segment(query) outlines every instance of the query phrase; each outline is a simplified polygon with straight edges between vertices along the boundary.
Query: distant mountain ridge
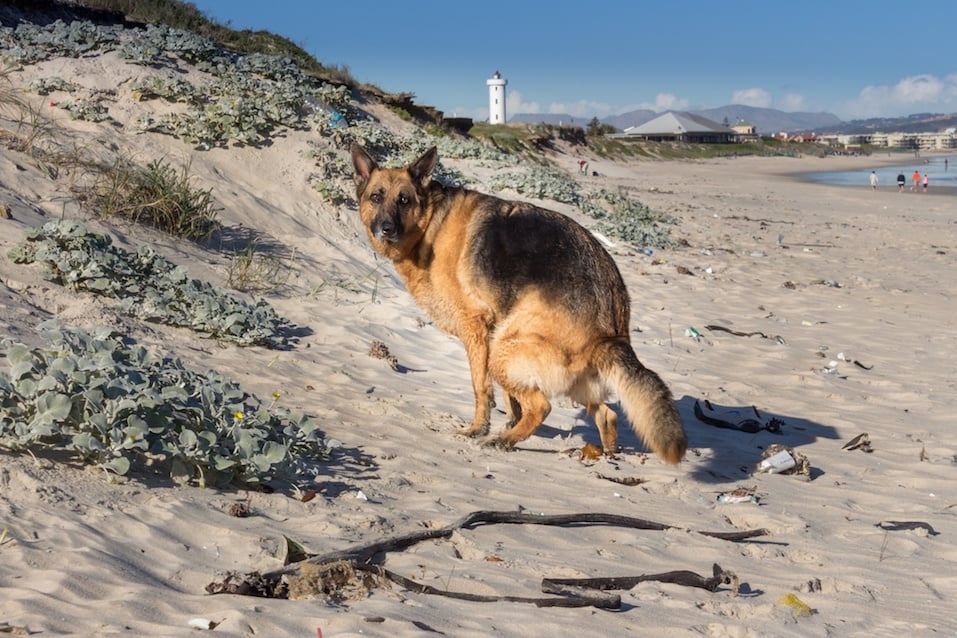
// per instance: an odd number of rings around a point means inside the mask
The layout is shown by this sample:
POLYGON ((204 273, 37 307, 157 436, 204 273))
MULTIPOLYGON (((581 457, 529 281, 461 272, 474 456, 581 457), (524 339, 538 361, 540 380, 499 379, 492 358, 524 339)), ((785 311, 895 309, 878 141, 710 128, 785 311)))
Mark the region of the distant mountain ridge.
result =
MULTIPOLYGON (((719 123, 727 122, 731 127, 739 120, 743 120, 755 126, 760 135, 773 135, 783 131, 791 133, 812 132, 820 134, 846 134, 876 132, 935 132, 950 128, 957 127, 957 113, 945 114, 920 113, 907 116, 864 119, 845 122, 835 115, 827 112, 786 112, 775 109, 736 105, 729 105, 710 109, 686 111, 719 123)), ((593 117, 576 117, 569 114, 550 114, 520 113, 509 117, 510 122, 543 123, 554 125, 568 125, 586 127, 593 117)), ((662 114, 645 108, 613 116, 599 118, 600 122, 614 127, 618 131, 641 125, 662 114)))
MULTIPOLYGON (((794 132, 799 131, 816 131, 829 130, 841 125, 842 121, 835 115, 828 113, 787 113, 779 110, 738 105, 730 105, 711 109, 686 111, 722 124, 726 119, 729 126, 733 126, 738 120, 744 120, 755 126, 759 134, 772 135, 782 131, 794 132)), ((518 113, 509 118, 509 121, 516 122, 574 125, 586 127, 593 118, 587 117, 575 117, 568 114, 546 114, 518 113)), ((600 118, 601 123, 613 126, 617 131, 623 131, 628 128, 639 126, 662 114, 645 108, 617 115, 600 118)))
POLYGON ((525 123, 542 123, 552 125, 577 126, 586 127, 593 117, 578 117, 567 114, 543 113, 518 113, 507 117, 508 122, 525 123))
POLYGON ((773 135, 783 131, 792 132, 802 132, 806 131, 821 133, 832 129, 841 124, 840 118, 833 114, 824 112, 794 112, 790 113, 774 109, 754 107, 742 105, 730 105, 722 107, 698 111, 694 113, 721 123, 726 118, 730 126, 734 125, 737 120, 744 120, 755 126, 758 133, 762 135, 773 135))
POLYGON ((888 118, 874 118, 854 120, 842 123, 835 132, 845 134, 884 132, 899 132, 908 133, 935 132, 957 127, 957 113, 942 114, 926 113, 920 113, 902 117, 888 118))

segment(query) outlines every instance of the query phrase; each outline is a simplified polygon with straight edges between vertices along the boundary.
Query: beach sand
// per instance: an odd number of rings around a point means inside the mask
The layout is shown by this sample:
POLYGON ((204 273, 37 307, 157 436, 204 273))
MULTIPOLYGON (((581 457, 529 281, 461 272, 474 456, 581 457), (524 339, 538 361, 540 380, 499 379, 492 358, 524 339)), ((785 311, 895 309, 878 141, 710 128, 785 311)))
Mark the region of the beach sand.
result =
MULTIPOLYGON (((488 449, 455 434, 472 420, 472 394, 462 345, 427 322, 388 264, 374 256, 351 209, 328 206, 308 185, 310 132, 291 132, 264 149, 234 148, 197 152, 168 136, 127 134, 121 127, 73 121, 50 108, 60 132, 90 146, 115 144, 134 157, 189 161, 198 185, 212 189, 226 226, 248 230, 280 249, 294 269, 288 284, 265 296, 279 313, 307 332, 291 350, 241 348, 125 316, 108 300, 71 292, 42 280, 40 266, 15 264, 5 256, 30 226, 80 214, 65 178, 51 180, 28 156, 8 148, 0 156, 0 205, 9 205, 12 219, 0 219, 0 336, 35 344, 35 325, 49 317, 83 329, 113 324, 146 347, 228 376, 259 397, 281 392, 280 404, 316 416, 327 436, 342 442, 305 503, 288 493, 179 486, 141 469, 117 480, 58 453, 0 454, 0 627, 40 635, 186 636, 195 617, 214 621, 217 636, 446 636, 468 637, 674 635, 693 636, 957 635, 953 601, 957 598, 957 446, 953 434, 957 378, 957 301, 951 273, 957 272, 957 199, 953 196, 818 185, 793 176, 812 171, 869 167, 885 158, 814 157, 612 162, 590 156, 596 176, 577 176, 576 153, 551 157, 586 187, 619 190, 678 219, 671 234, 688 245, 646 255, 625 244, 611 248, 632 295, 632 341, 640 359, 671 386, 690 440, 689 453, 679 466, 666 466, 622 426, 620 456, 588 462, 566 452, 599 440, 580 407, 559 399, 543 428, 512 452, 488 449), (709 577, 715 563, 737 575, 740 584, 711 591, 651 581, 622 592, 620 610, 542 608, 519 602, 470 602, 413 592, 396 585, 335 603, 205 594, 205 587, 228 572, 273 571, 286 537, 319 554, 450 523, 476 509, 551 514, 601 512, 642 518, 674 526, 661 532, 605 526, 484 525, 388 554, 385 567, 437 589, 539 598, 541 578, 634 576, 687 569, 709 577), (807 457, 809 476, 758 473, 761 454, 776 443, 807 457), (694 412, 707 401, 716 416, 781 421, 780 433, 735 431, 703 423, 694 412), (761 529, 767 536, 732 543, 697 533, 761 529), (759 502, 722 503, 716 497, 739 487, 753 488, 759 502), (368 355, 375 339, 385 344, 403 370, 368 355), (862 432, 868 434, 872 451, 841 449, 862 432), (790 594, 812 609, 810 616, 785 602, 790 594), (228 507, 247 503, 249 517, 229 516, 228 507)), ((89 228, 110 233, 122 247, 146 242, 197 277, 224 286, 230 256, 140 228, 87 221, 89 228)), ((29 66, 16 79, 55 74, 85 86, 126 81, 136 71, 110 55, 29 66)), ((121 97, 110 111, 119 122, 132 120, 137 105, 121 97)), ((487 168, 461 159, 454 167, 481 180, 487 168)), ((578 217, 570 206, 542 204, 578 217)), ((493 430, 502 427, 505 415, 495 412, 493 430)))

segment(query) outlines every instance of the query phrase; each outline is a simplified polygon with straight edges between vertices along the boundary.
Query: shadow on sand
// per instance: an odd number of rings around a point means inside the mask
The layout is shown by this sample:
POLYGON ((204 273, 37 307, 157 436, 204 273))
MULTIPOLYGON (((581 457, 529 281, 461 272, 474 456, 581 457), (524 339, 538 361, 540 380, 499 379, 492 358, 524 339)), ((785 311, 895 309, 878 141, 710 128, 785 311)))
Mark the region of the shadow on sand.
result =
MULTIPOLYGON (((818 423, 797 415, 789 415, 758 409, 753 405, 727 406, 709 403, 710 408, 704 410, 705 400, 685 395, 676 402, 690 443, 688 455, 699 455, 707 459, 704 463, 697 463, 691 475, 694 479, 706 483, 724 483, 737 481, 752 475, 762 453, 771 444, 779 444, 799 450, 821 439, 839 439, 834 426, 818 423), (713 425, 698 417, 703 412, 706 417, 712 417, 732 425, 742 423, 746 431, 713 425), (695 409, 695 403, 699 404, 698 415, 695 409), (710 450, 710 454, 699 451, 710 450)), ((610 404, 619 417, 619 446, 624 454, 649 451, 630 427, 620 405, 610 404)), ((601 446, 597 429, 582 408, 578 415, 573 432, 580 435, 589 443, 601 446)), ((808 455, 811 462, 811 481, 823 475, 823 471, 813 465, 813 455, 808 455)), ((545 436, 558 431, 543 425, 537 433, 545 436)))

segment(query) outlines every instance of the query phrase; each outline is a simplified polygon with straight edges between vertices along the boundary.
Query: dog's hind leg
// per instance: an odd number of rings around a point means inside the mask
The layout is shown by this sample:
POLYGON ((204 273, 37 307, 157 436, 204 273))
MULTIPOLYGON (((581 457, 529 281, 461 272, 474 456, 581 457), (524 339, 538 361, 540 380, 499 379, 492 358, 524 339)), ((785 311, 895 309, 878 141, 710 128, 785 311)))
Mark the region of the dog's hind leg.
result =
POLYGON ((617 416, 615 412, 604 403, 589 403, 587 407, 588 414, 592 416, 598 429, 604 452, 607 454, 613 454, 618 452, 617 436, 617 416))
POLYGON ((511 428, 521 419, 522 413, 521 404, 512 396, 508 392, 504 392, 504 400, 507 420, 506 423, 506 428, 511 428))
MULTIPOLYGON (((556 368, 553 361, 562 359, 561 351, 551 346, 541 335, 502 330, 492 344, 489 363, 490 374, 502 388, 505 397, 508 416, 507 429, 485 442, 490 445, 507 449, 531 436, 552 410, 546 394, 547 386, 543 385, 542 372, 556 368)), ((564 372, 558 367, 557 377, 564 378, 564 372)))
POLYGON ((520 406, 519 412, 521 416, 515 424, 501 433, 486 440, 484 444, 509 450, 517 443, 530 437, 543 422, 551 410, 550 404, 544 393, 537 389, 522 390, 510 389, 506 391, 511 401, 517 402, 520 406))

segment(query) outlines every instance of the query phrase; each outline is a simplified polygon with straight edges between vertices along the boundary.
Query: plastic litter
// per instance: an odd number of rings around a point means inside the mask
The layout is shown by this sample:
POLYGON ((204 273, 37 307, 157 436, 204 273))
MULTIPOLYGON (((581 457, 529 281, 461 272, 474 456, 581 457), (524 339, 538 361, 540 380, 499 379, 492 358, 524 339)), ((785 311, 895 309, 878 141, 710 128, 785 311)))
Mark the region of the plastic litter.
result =
POLYGON ((206 630, 212 630, 216 628, 219 623, 205 618, 194 618, 189 620, 188 624, 191 628, 195 629, 206 630))
POLYGON ((308 109, 315 113, 321 113, 327 116, 330 127, 334 128, 340 125, 348 128, 348 122, 340 113, 325 102, 312 96, 305 97, 305 103, 308 109))
POLYGON ((755 494, 753 488, 738 488, 732 491, 719 493, 716 498, 717 503, 735 504, 740 503, 753 503, 758 504, 760 497, 755 494))
POLYGON ((792 448, 779 444, 773 444, 768 446, 762 454, 761 459, 756 468, 756 471, 774 474, 800 475, 809 481, 811 477, 811 466, 808 457, 792 448))
POLYGON ((796 617, 803 616, 809 616, 814 613, 813 609, 808 605, 802 601, 795 595, 792 592, 781 597, 777 602, 777 604, 791 607, 796 617))
POLYGON ((792 468, 797 464, 794 458, 788 450, 783 450, 762 460, 757 467, 759 471, 773 474, 783 472, 792 468))

